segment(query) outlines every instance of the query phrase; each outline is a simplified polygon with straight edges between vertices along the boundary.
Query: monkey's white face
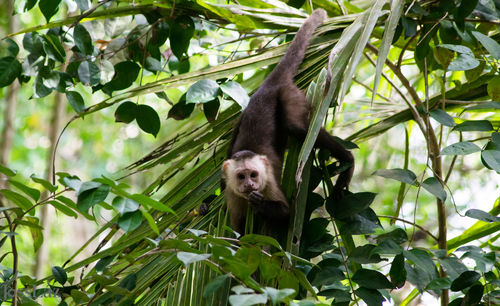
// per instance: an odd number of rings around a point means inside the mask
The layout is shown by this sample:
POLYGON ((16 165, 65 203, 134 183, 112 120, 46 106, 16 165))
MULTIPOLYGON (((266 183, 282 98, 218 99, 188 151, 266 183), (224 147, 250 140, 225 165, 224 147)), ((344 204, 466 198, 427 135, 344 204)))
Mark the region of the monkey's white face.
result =
POLYGON ((256 156, 238 161, 232 159, 224 161, 223 168, 223 175, 226 182, 226 186, 239 195, 246 198, 253 191, 257 191, 262 192, 266 186, 268 179, 268 171, 269 164, 267 158, 262 155, 256 155, 256 156))

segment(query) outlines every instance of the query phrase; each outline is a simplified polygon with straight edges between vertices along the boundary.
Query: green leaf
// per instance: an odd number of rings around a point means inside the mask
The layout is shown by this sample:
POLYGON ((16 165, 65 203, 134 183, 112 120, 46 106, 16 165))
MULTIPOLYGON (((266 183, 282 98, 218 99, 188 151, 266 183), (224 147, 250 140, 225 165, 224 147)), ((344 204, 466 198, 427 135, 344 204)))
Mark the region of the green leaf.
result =
POLYGON ((352 278, 352 280, 361 286, 365 287, 369 289, 382 289, 387 288, 392 289, 394 287, 390 281, 381 273, 377 271, 362 268, 357 271, 352 278))
POLYGON ((64 204, 61 203, 63 202, 59 202, 55 200, 50 200, 52 201, 48 201, 47 203, 52 205, 55 209, 61 212, 66 215, 75 218, 76 220, 78 216, 77 213, 73 211, 70 207, 68 207, 64 204))
POLYGON ((214 122, 217 118, 219 113, 220 103, 218 99, 214 100, 203 104, 203 110, 206 118, 209 123, 214 122))
POLYGON ((418 267, 424 271, 429 277, 430 281, 438 276, 438 274, 435 265, 430 256, 428 252, 418 249, 413 249, 408 251, 405 250, 403 253, 406 258, 414 263, 418 267))
POLYGON ((215 81, 207 79, 203 79, 191 85, 187 92, 186 97, 186 103, 203 103, 211 101, 217 98, 219 91, 219 85, 215 81))
POLYGON ((404 256, 401 254, 397 254, 394 258, 392 263, 391 266, 389 274, 391 281, 395 288, 400 288, 405 285, 407 275, 406 271, 404 267, 404 256))
POLYGON ((478 273, 474 271, 465 271, 457 278, 453 281, 450 287, 451 290, 456 292, 464 289, 470 286, 480 279, 481 275, 478 273))
POLYGON ((222 92, 230 97, 241 106, 242 109, 245 109, 248 104, 250 98, 248 94, 242 86, 238 83, 233 81, 229 81, 220 85, 222 92))
POLYGON ((442 149, 441 154, 442 155, 467 155, 476 152, 481 151, 481 148, 474 144, 475 143, 467 142, 460 142, 453 144, 442 149))
POLYGON ((142 214, 140 211, 137 211, 133 212, 127 213, 121 216, 118 220, 118 224, 120 228, 126 232, 130 232, 134 230, 141 225, 142 221, 142 214))
POLYGON ((470 70, 475 68, 479 66, 480 62, 472 56, 464 54, 459 54, 458 57, 453 60, 448 67, 448 71, 461 71, 470 70))
POLYGON ((183 54, 186 53, 189 47, 190 41, 193 36, 195 29, 194 23, 190 16, 182 15, 174 20, 170 25, 170 45, 173 53, 178 59, 182 59, 183 54))
POLYGON ((40 0, 38 5, 41 11, 45 18, 47 23, 50 21, 51 17, 55 15, 57 13, 61 0, 40 0))
POLYGON ((494 58, 499 59, 500 59, 500 44, 493 39, 488 36, 476 31, 471 31, 472 34, 483 46, 494 58))
POLYGON ((483 160, 486 164, 486 165, 495 171, 500 173, 500 150, 485 150, 481 152, 482 161, 483 160))
POLYGON ((152 72, 163 71, 162 65, 161 65, 160 61, 156 59, 151 57, 147 57, 145 62, 144 64, 144 68, 152 72))
POLYGON ((189 264, 207 259, 211 257, 211 254, 200 254, 185 252, 178 252, 177 254, 177 258, 184 263, 185 266, 189 265, 189 264))
POLYGON ((173 106, 170 110, 168 114, 168 118, 172 118, 176 120, 183 120, 189 117, 192 112, 193 112, 195 105, 194 103, 187 103, 186 101, 185 94, 180 100, 180 101, 173 106))
POLYGON ((441 277, 443 278, 438 278, 433 280, 426 286, 426 290, 439 290, 450 289, 451 285, 452 282, 450 278, 446 277, 441 277))
POLYGON ((92 43, 92 39, 89 33, 86 28, 82 24, 78 23, 74 28, 73 32, 73 36, 75 44, 81 53, 85 55, 91 55, 93 52, 94 48, 92 43))
POLYGON ((159 229, 156 223, 155 222, 154 218, 152 217, 150 213, 149 213, 145 210, 142 209, 140 210, 144 218, 148 223, 148 224, 153 231, 158 235, 160 235, 159 229))
POLYGON ((43 230, 43 226, 42 228, 36 221, 36 223, 31 221, 19 219, 16 219, 12 222, 15 224, 17 224, 29 227, 30 229, 43 230))
POLYGON ((58 266, 53 266, 52 269, 52 273, 54 277, 55 280, 62 285, 64 285, 65 284, 67 280, 67 276, 66 271, 62 268, 58 266))
POLYGON ((263 291, 264 291, 271 300, 272 304, 275 305, 284 300, 285 298, 295 294, 295 290, 291 288, 280 289, 280 290, 270 287, 265 287, 263 291))
POLYGON ((367 192, 357 193, 349 194, 345 196, 338 202, 333 205, 327 205, 328 212, 336 218, 343 219, 351 216, 363 211, 370 206, 374 199, 376 195, 375 193, 367 192))
POLYGON ((13 185, 14 186, 32 198, 35 202, 39 200, 40 196, 40 191, 37 189, 32 188, 26 185, 19 182, 13 180, 9 180, 9 184, 13 185))
POLYGON ((356 247, 349 255, 349 260, 360 264, 377 263, 381 261, 382 261, 382 259, 378 253, 374 253, 372 252, 376 247, 375 245, 369 244, 364 244, 366 245, 356 247))
POLYGON ((434 178, 435 177, 430 177, 423 181, 421 184, 423 188, 444 202, 446 200, 447 194, 446 192, 441 185, 441 184, 438 179, 434 178))
POLYGON ((240 295, 233 295, 229 296, 229 301, 231 305, 236 306, 247 306, 259 304, 265 304, 267 301, 267 296, 264 294, 244 294, 240 295))
POLYGON ((3 166, 3 165, 0 164, 0 173, 2 173, 7 176, 12 177, 16 175, 16 172, 15 171, 3 166))
POLYGON ((382 295, 378 290, 371 289, 364 287, 359 287, 359 288, 355 290, 356 295, 364 301, 367 305, 371 306, 378 305, 382 305, 385 300, 385 299, 382 295))
POLYGON ((92 182, 86 182, 82 184, 78 193, 78 197, 77 206, 79 210, 83 212, 87 212, 89 208, 105 200, 110 191, 110 187, 108 185, 104 185, 97 183, 100 186, 86 189, 84 185, 92 182))
POLYGON ((445 126, 452 127, 456 124, 451 116, 445 111, 441 109, 435 109, 430 112, 430 115, 432 118, 440 123, 445 126))
POLYGON ((72 107, 78 114, 84 111, 85 109, 85 105, 83 97, 77 92, 75 91, 69 91, 65 93, 69 103, 72 107))
POLYGON ((168 23, 166 22, 159 22, 157 23, 156 23, 152 30, 152 35, 150 43, 155 46, 162 46, 166 41, 169 35, 170 31, 170 27, 168 23))
POLYGON ((137 78, 138 74, 139 74, 140 68, 137 64, 131 61, 125 61, 119 63, 114 66, 115 74, 112 80, 104 85, 103 90, 106 94, 111 95, 113 91, 121 90, 130 87, 137 78))
POLYGON ((24 210, 27 210, 33 206, 33 204, 29 199, 18 193, 10 190, 4 189, 0 190, 0 191, 5 197, 6 198, 12 202, 17 206, 24 210))
POLYGON ((156 111, 151 107, 145 104, 137 105, 136 114, 136 120, 140 128, 145 132, 151 134, 156 137, 160 129, 161 125, 160 119, 156 111))
POLYGON ((466 111, 477 110, 493 110, 500 109, 500 102, 493 101, 489 101, 487 102, 483 102, 473 106, 465 108, 464 110, 466 111))
POLYGON ((9 55, 13 57, 16 57, 19 53, 19 47, 15 41, 10 38, 8 38, 4 41, 8 44, 7 50, 9 55))
POLYGON ((379 243, 385 240, 391 240, 398 244, 400 244, 404 243, 408 241, 408 237, 406 233, 403 229, 399 228, 397 228, 389 232, 379 235, 375 238, 379 243))
POLYGON ((474 55, 473 51, 469 48, 463 45, 444 44, 441 44, 436 47, 438 47, 445 48, 456 52, 460 54, 462 54, 469 55, 473 57, 474 55))
POLYGON ((108 256, 104 257, 97 262, 95 266, 96 271, 101 272, 105 271, 113 261, 115 258, 115 256, 111 255, 113 256, 108 256))
POLYGON ((486 120, 467 120, 469 121, 464 121, 463 123, 456 125, 453 129, 453 130, 460 131, 492 131, 493 127, 490 121, 486 120))
POLYGON ((396 168, 394 169, 379 169, 374 172, 374 174, 383 177, 392 179, 408 184, 412 185, 416 185, 416 176, 412 171, 405 169, 396 168))
POLYGON ((477 209, 469 209, 465 214, 465 216, 467 216, 471 218, 477 219, 482 221, 491 223, 492 222, 500 222, 500 217, 494 216, 484 211, 477 209))
POLYGON ((113 199, 112 206, 117 210, 120 215, 122 215, 126 213, 133 212, 137 211, 139 208, 139 203, 131 199, 125 199, 122 197, 118 196, 113 199))
POLYGON ((229 278, 231 274, 225 274, 217 277, 205 285, 203 293, 203 298, 208 299, 209 298, 223 286, 229 278))
POLYGON ((4 87, 10 85, 20 74, 22 70, 22 66, 16 58, 11 56, 0 58, 0 87, 4 87))
POLYGON ((80 80, 80 82, 86 86, 94 86, 100 83, 100 70, 98 66, 94 63, 89 61, 82 61, 78 67, 78 76, 80 80))
POLYGON ((115 121, 118 122, 129 123, 136 119, 137 109, 137 104, 130 101, 125 101, 119 105, 115 112, 115 121))
POLYGON ((177 214, 168 206, 145 195, 141 194, 133 194, 130 198, 138 202, 142 205, 146 207, 154 208, 155 209, 162 212, 169 212, 175 215, 177 214))
MULTIPOLYGON (((58 187, 50 182, 44 179, 36 177, 34 174, 29 177, 33 180, 33 181, 41 185, 46 189, 52 193, 56 191, 58 187)), ((1 173, 1 168, 0 171, 1 173)))
POLYGON ((90 8, 90 5, 89 0, 75 0, 75 1, 77 5, 80 9, 82 13, 86 11, 90 8))
POLYGON ((460 29, 464 28, 465 22, 465 18, 469 16, 477 5, 478 4, 478 0, 467 0, 461 2, 460 6, 456 8, 453 15, 455 19, 455 22, 460 29))
POLYGON ((42 35, 43 42, 42 45, 44 50, 48 57, 54 60, 62 63, 65 62, 66 54, 66 53, 62 44, 59 37, 53 34, 42 35))

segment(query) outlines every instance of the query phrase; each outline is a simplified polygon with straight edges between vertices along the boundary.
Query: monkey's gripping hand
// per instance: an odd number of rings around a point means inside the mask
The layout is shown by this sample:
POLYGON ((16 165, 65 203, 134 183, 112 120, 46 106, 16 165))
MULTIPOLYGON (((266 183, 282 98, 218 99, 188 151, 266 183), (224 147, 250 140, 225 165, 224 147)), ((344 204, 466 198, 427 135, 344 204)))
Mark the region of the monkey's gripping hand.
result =
POLYGON ((249 202, 257 213, 263 217, 269 219, 287 219, 289 216, 289 208, 287 203, 281 201, 277 201, 269 200, 264 199, 264 195, 257 191, 252 191, 249 195, 249 202))

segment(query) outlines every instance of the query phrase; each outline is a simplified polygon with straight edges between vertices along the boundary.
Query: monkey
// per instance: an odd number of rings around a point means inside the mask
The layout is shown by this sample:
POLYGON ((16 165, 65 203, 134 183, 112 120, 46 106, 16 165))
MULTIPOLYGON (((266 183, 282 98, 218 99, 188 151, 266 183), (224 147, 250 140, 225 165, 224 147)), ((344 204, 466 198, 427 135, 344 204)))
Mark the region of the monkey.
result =
MULTIPOLYGON (((306 137, 310 121, 309 116, 310 108, 304 94, 293 82, 293 78, 304 57, 310 39, 314 31, 326 17, 326 11, 317 8, 299 29, 284 56, 251 97, 234 128, 226 159, 222 166, 222 182, 232 229, 240 234, 244 234, 245 224, 248 205, 251 205, 257 220, 262 221, 264 229, 260 233, 272 236, 279 230, 288 229, 288 221, 290 212, 289 205, 280 185, 285 151, 289 135, 301 141, 306 137)), ((328 149, 331 155, 341 162, 347 163, 351 166, 339 175, 334 190, 337 198, 341 198, 349 186, 354 170, 354 156, 322 128, 315 142, 315 147, 328 149)))

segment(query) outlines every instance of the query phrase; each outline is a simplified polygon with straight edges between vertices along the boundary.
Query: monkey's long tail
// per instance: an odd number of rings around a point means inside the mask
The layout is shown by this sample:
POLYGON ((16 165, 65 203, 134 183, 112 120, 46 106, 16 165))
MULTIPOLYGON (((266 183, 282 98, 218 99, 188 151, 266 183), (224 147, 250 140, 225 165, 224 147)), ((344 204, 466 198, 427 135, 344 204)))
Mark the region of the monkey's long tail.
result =
POLYGON ((292 77, 297 70, 305 55, 306 48, 309 44, 309 41, 314 31, 323 21, 327 16, 326 12, 322 9, 316 9, 307 19, 300 28, 292 41, 285 55, 272 72, 273 75, 280 75, 284 73, 291 74, 292 77))

